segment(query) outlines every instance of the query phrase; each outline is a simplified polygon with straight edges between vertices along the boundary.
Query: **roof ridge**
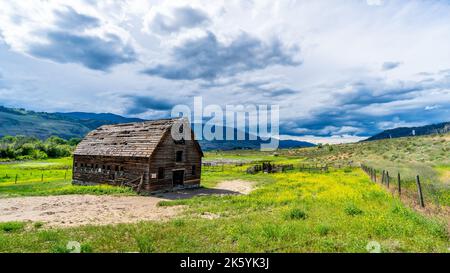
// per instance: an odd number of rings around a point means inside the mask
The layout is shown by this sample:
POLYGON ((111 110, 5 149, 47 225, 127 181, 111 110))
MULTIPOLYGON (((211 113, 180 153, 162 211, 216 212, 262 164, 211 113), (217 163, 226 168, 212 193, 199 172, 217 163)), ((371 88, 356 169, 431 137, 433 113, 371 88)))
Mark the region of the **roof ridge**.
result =
POLYGON ((101 126, 96 129, 94 129, 94 131, 100 128, 105 127, 123 126, 130 125, 145 124, 149 124, 161 122, 167 121, 165 122, 180 120, 185 119, 180 117, 179 117, 177 118, 170 118, 162 119, 148 120, 132 122, 125 123, 107 124, 101 126))

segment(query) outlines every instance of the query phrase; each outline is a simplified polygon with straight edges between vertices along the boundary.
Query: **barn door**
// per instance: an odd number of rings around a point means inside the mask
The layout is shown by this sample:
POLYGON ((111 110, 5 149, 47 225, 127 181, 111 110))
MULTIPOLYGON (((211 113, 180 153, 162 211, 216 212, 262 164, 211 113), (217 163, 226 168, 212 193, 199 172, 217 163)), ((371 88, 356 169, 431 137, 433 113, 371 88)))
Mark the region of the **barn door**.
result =
POLYGON ((173 171, 173 184, 174 186, 183 185, 184 181, 184 170, 176 170, 178 171, 173 171))

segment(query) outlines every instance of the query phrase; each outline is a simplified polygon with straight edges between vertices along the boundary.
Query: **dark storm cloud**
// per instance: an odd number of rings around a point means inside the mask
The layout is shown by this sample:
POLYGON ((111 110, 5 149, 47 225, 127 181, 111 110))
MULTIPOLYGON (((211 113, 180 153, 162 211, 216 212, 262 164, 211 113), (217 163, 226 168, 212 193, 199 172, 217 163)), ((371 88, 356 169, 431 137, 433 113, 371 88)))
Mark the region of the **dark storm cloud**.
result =
POLYGON ((412 124, 429 124, 447 121, 450 114, 450 101, 442 100, 450 88, 450 80, 444 77, 439 79, 411 82, 401 82, 394 84, 389 84, 383 81, 375 80, 360 81, 347 84, 340 87, 335 85, 335 89, 328 87, 331 94, 329 103, 311 111, 309 117, 303 120, 293 120, 282 123, 280 131, 285 134, 328 136, 344 134, 353 134, 361 136, 367 136, 375 134, 385 129, 412 124), (435 98, 430 106, 423 103, 423 98, 431 95, 435 98), (383 114, 376 113, 386 110, 383 114), (344 92, 338 89, 346 90, 344 92))
POLYGON ((385 71, 394 69, 401 65, 401 63, 399 62, 384 62, 382 65, 382 70, 385 71))
POLYGON ((92 29, 100 26, 100 20, 94 17, 79 13, 69 6, 63 11, 55 11, 56 19, 54 23, 55 29, 44 29, 35 32, 41 37, 47 40, 43 43, 29 43, 27 52, 33 56, 48 59, 60 63, 77 63, 94 70, 108 71, 113 66, 120 64, 132 62, 136 60, 136 55, 135 51, 131 45, 122 40, 119 36, 112 33, 107 33, 102 37, 93 35, 89 35, 84 32, 85 29, 92 29))
POLYGON ((126 114, 133 115, 141 114, 146 112, 150 110, 165 111, 169 111, 175 104, 173 102, 156 98, 144 96, 134 96, 128 95, 123 97, 129 100, 130 106, 126 110, 126 114))
POLYGON ((44 44, 38 43, 29 45, 29 53, 34 56, 49 59, 61 63, 78 63, 90 69, 106 71, 113 66, 119 64, 132 62, 137 58, 134 50, 130 45, 124 44, 122 40, 117 36, 113 34, 108 35, 107 39, 100 38, 95 36, 82 35, 78 34, 60 31, 49 31, 43 34, 48 42, 44 44))
POLYGON ((279 40, 275 39, 270 43, 266 43, 247 34, 243 33, 229 44, 224 44, 218 41, 214 33, 208 32, 208 34, 204 37, 187 41, 182 45, 173 49, 172 54, 173 61, 169 63, 156 65, 143 71, 145 74, 157 76, 168 79, 181 80, 192 80, 196 79, 211 80, 223 76, 232 76, 243 72, 261 69, 274 65, 293 66, 301 64, 293 58, 299 50, 297 47, 291 48, 286 48, 279 40))
POLYGON ((210 20, 206 13, 200 10, 187 6, 183 7, 173 8, 171 16, 166 15, 159 13, 155 14, 155 15, 150 23, 150 28, 154 31, 160 33, 168 33, 177 32, 184 28, 191 28, 206 24, 211 21, 210 20))

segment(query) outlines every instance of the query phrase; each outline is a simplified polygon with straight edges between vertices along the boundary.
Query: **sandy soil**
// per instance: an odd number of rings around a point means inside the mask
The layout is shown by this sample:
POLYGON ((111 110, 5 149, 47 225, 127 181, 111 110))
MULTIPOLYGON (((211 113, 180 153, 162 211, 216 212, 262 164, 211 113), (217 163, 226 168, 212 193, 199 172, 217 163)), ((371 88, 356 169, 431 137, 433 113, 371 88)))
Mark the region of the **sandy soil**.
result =
POLYGON ((10 198, 0 199, 0 222, 17 221, 23 221, 44 222, 46 227, 67 227, 85 225, 101 225, 121 223, 130 223, 149 220, 162 221, 169 219, 176 216, 183 210, 183 206, 167 207, 158 207, 157 204, 161 201, 188 198, 201 195, 213 195, 248 194, 253 188, 254 184, 251 182, 239 180, 221 182, 214 189, 204 189, 184 190, 147 197, 141 196, 110 196, 76 195, 10 198))

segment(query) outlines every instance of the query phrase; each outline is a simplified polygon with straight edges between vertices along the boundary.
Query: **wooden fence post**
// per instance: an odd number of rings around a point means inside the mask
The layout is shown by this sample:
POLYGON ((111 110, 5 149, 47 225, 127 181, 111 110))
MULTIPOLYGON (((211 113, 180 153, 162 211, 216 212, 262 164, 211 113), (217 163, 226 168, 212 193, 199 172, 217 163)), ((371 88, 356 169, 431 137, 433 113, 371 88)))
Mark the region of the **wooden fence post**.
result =
POLYGON ((18 176, 18 174, 16 174, 15 179, 15 184, 17 184, 18 176))
POLYGON ((398 181, 398 193, 400 197, 401 195, 401 179, 399 171, 398 173, 397 179, 398 181))
POLYGON ((43 182, 44 174, 42 172, 41 177, 41 182, 43 182))
POLYGON ((139 184, 138 185, 137 192, 140 193, 142 189, 144 179, 144 175, 141 175, 139 184))
POLYGON ((419 175, 417 175, 416 178, 416 182, 418 190, 420 206, 423 207, 425 207, 423 197, 422 189, 421 187, 419 175))
POLYGON ((375 169, 374 171, 374 181, 376 184, 377 180, 377 173, 375 169))
POLYGON ((390 184, 390 180, 389 173, 387 170, 386 175, 386 180, 387 188, 389 188, 390 184))
POLYGON ((384 184, 385 180, 385 170, 383 170, 382 173, 381 183, 384 184))

